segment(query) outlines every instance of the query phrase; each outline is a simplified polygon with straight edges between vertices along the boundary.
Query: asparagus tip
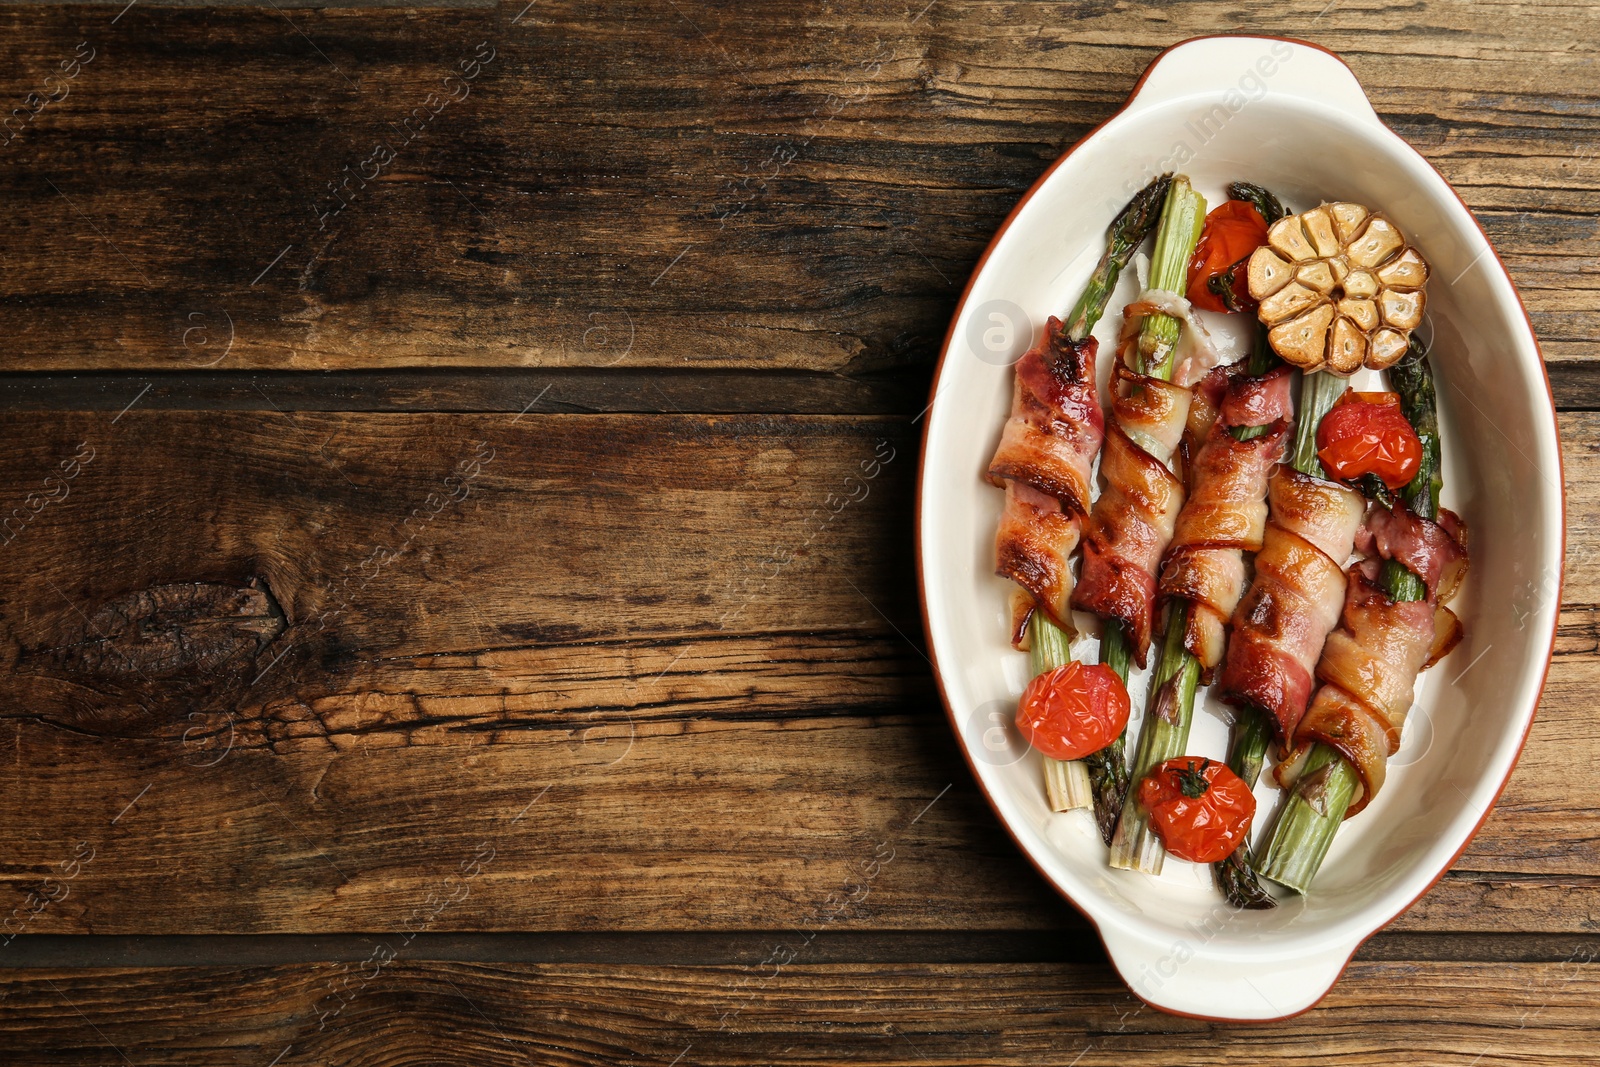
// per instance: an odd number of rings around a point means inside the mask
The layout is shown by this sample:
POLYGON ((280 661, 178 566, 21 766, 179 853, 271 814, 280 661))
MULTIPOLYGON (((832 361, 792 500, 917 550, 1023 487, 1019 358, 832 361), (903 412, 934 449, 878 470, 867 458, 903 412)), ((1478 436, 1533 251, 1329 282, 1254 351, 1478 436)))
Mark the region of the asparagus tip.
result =
POLYGON ((1217 880, 1227 901, 1235 907, 1251 910, 1268 910, 1277 907, 1277 901, 1262 888, 1255 872, 1248 844, 1242 844, 1230 856, 1214 865, 1217 880))

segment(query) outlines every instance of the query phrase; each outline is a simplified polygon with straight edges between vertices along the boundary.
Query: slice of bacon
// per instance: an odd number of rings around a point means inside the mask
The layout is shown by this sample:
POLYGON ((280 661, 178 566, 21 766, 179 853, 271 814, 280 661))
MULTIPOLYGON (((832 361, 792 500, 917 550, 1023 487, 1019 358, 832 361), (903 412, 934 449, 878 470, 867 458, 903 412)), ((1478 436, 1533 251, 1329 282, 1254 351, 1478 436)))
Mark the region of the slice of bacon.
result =
POLYGON ((1193 440, 1194 446, 1191 452, 1195 452, 1205 440, 1218 414, 1228 386, 1232 379, 1230 366, 1219 366, 1207 374, 1192 390, 1192 398, 1187 418, 1186 438, 1193 440))
POLYGON ((1028 351, 1016 364, 1012 411, 988 471, 989 479, 998 487, 1009 481, 1019 481, 1061 501, 1067 511, 1081 516, 1089 514, 1094 462, 1104 438, 1105 422, 1096 387, 1095 368, 1097 341, 1093 338, 1075 343, 1065 334, 1061 320, 1050 317, 1041 343, 1028 351))
POLYGON ((1347 587, 1343 565, 1350 553, 1366 500, 1354 490, 1280 465, 1272 474, 1269 488, 1270 518, 1255 563, 1255 577, 1233 613, 1233 626, 1219 680, 1222 698, 1232 704, 1259 707, 1272 714, 1278 742, 1287 749, 1306 710, 1313 687, 1313 670, 1326 638, 1338 622, 1347 587))
MULTIPOLYGON (((1062 629, 1072 632, 1070 598, 1074 585, 1069 561, 1080 540, 1080 519, 1064 512, 1060 501, 1020 482, 1012 481, 1006 484, 1006 498, 996 538, 996 573, 1017 583, 1062 629)), ((1014 644, 1026 630, 1026 615, 1013 609, 1014 644)))
POLYGON ((1417 516, 1403 507, 1392 508, 1373 507, 1357 536, 1356 547, 1363 555, 1397 560, 1422 579, 1428 590, 1430 603, 1449 603, 1464 578, 1468 564, 1466 525, 1458 516, 1447 509, 1441 510, 1438 523, 1417 516))
POLYGON ((1217 405, 1218 414, 1190 465, 1188 497, 1179 515, 1161 573, 1159 588, 1163 598, 1185 597, 1190 603, 1184 639, 1185 648, 1199 660, 1203 681, 1208 684, 1225 651, 1227 625, 1245 590, 1245 553, 1261 549, 1267 521, 1269 479, 1275 465, 1281 461, 1292 415, 1288 368, 1283 368, 1263 377, 1233 377, 1217 405), (1238 440, 1230 429, 1243 426, 1267 426, 1266 433, 1247 441, 1238 440))
MULTIPOLYGON (((1080 540, 1083 518, 1089 512, 1094 462, 1104 437, 1104 418, 1097 393, 1095 363, 1098 343, 1092 338, 1077 343, 1068 337, 1059 318, 1049 318, 1042 343, 1029 350, 1016 365, 1012 411, 987 474, 993 484, 1006 488, 1006 501, 996 538, 996 574, 1016 582, 1060 627, 1071 632, 1070 597, 1074 586, 1069 561, 1080 540)), ((1032 608, 1013 607, 1014 643, 1018 642, 1032 608)))
POLYGON ((1219 409, 1219 418, 1228 427, 1242 427, 1272 425, 1280 420, 1287 421, 1292 417, 1291 376, 1288 367, 1281 367, 1265 375, 1235 377, 1224 392, 1219 409))
POLYGON ((1341 626, 1328 637, 1316 673, 1324 683, 1294 733, 1296 745, 1324 742, 1340 751, 1355 768, 1361 781, 1345 817, 1360 812, 1377 794, 1385 780, 1387 759, 1398 749, 1404 722, 1414 701, 1414 682, 1430 656, 1436 639, 1434 606, 1426 601, 1392 601, 1373 580, 1377 568, 1370 562, 1350 568, 1341 626))
POLYGON ((1029 651, 1031 647, 1031 638, 1029 624, 1036 607, 1036 602, 1032 595, 1019 587, 1013 589, 1010 602, 1011 620, 1010 632, 1012 645, 1019 651, 1029 651))
POLYGON ((1114 385, 1116 392, 1100 469, 1106 485, 1086 525, 1082 573, 1072 606, 1124 624, 1136 663, 1145 667, 1154 626, 1155 598, 1159 567, 1184 501, 1184 485, 1166 464, 1183 433, 1191 391, 1166 381, 1136 374, 1119 364, 1114 385))
POLYGON ((1427 669, 1442 659, 1452 651, 1464 636, 1464 629, 1459 619, 1450 608, 1436 604, 1434 612, 1435 639, 1423 668, 1427 669))

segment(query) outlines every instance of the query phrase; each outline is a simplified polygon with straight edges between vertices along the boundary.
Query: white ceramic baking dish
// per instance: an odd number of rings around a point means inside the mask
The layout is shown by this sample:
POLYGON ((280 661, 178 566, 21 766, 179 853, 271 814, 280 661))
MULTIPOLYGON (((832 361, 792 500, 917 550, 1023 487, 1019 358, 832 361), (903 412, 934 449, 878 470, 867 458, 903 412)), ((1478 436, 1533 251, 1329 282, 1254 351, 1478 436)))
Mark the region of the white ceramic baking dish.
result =
MULTIPOLYGON (((1305 43, 1262 37, 1212 37, 1185 42, 1158 56, 1123 109, 1052 165, 1002 225, 968 285, 945 341, 925 429, 918 503, 919 569, 926 627, 945 704, 978 782, 1019 846, 1044 875, 1095 925, 1117 970, 1136 994, 1160 1010, 1226 1020, 1273 1019, 1304 1011, 1328 991, 1360 943, 1422 896, 1466 846, 1504 786, 1530 726, 1548 664, 1557 619, 1564 534, 1562 483, 1554 410, 1536 341, 1515 289, 1478 224, 1438 172, 1379 120, 1351 71, 1334 54, 1305 43), (1085 812, 1054 814, 1045 804, 1039 760, 1007 725, 1026 676, 1025 657, 1007 645, 1008 584, 992 575, 994 534, 1003 496, 982 478, 1008 411, 1013 361, 1041 334, 1046 315, 1070 308, 1100 253, 1106 225, 1132 192, 1166 169, 1186 173, 1214 205, 1228 180, 1247 179, 1269 187, 1296 211, 1328 199, 1359 202, 1387 212, 1433 264, 1428 299, 1444 441, 1446 502, 1472 526, 1472 570, 1458 607, 1468 636, 1447 660, 1423 676, 1408 734, 1379 799, 1343 827, 1309 897, 1288 896, 1271 912, 1236 912, 1221 901, 1206 870, 1170 858, 1160 878, 1107 869, 1104 849, 1085 812)), ((1198 703, 1190 752, 1222 758, 1226 749, 1226 712, 1209 697, 1198 703)), ((1128 271, 1100 327, 1102 366, 1133 282, 1128 271)), ((1258 832, 1270 827, 1278 795, 1263 782, 1258 832)), ((1091 636, 1076 646, 1080 657, 1096 654, 1091 636)), ((1143 688, 1134 687, 1135 715, 1143 709, 1143 688)))

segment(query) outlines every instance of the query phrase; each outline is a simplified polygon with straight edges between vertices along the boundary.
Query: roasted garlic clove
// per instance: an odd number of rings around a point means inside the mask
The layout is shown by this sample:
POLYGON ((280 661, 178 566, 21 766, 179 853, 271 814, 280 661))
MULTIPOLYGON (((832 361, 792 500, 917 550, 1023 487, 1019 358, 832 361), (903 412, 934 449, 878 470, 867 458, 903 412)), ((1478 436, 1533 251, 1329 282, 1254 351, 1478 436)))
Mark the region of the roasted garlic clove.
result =
POLYGON ((1247 279, 1249 291, 1253 294, 1259 292, 1264 297, 1275 293, 1290 281, 1295 272, 1291 264, 1278 256, 1269 248, 1264 246, 1256 251, 1252 256, 1247 267, 1247 279))
POLYGON ((1334 315, 1333 308, 1326 303, 1298 317, 1273 327, 1268 332, 1269 343, 1282 358, 1293 365, 1306 368, 1322 365, 1326 358, 1327 334, 1334 315))
POLYGON ((1269 328, 1269 343, 1284 360, 1309 372, 1323 368, 1345 377, 1363 366, 1380 370, 1395 363, 1406 350, 1410 333, 1422 322, 1429 265, 1392 222, 1356 203, 1331 203, 1279 220, 1269 229, 1267 243, 1252 253, 1246 273, 1250 293, 1259 303, 1258 316, 1269 328))
POLYGON ((1394 364, 1405 354, 1409 347, 1408 334, 1385 328, 1375 332, 1372 339, 1366 364, 1370 369, 1381 370, 1386 369, 1394 364))

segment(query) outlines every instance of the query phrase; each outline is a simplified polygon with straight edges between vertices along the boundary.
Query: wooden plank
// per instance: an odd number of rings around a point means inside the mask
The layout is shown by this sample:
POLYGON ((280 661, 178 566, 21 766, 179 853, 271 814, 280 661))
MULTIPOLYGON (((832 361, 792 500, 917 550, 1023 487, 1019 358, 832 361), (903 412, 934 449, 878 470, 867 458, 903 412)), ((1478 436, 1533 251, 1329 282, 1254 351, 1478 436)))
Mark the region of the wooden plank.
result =
MULTIPOLYGON (((1482 931, 1524 935, 1558 931, 1575 935, 1593 927, 1600 914, 1600 884, 1594 874, 1576 874, 1565 871, 1546 874, 1487 872, 1473 868, 1493 868, 1498 839, 1510 838, 1525 815, 1510 809, 1496 809, 1484 831, 1461 861, 1439 883, 1388 928, 1397 931, 1482 931)), ((1580 851, 1593 847, 1586 839, 1575 842, 1580 851)))
POLYGON ((1397 1056, 1442 1067, 1591 1063, 1595 1004, 1600 982, 1590 949, 1547 964, 1355 963, 1319 1008, 1299 1018, 1265 1025, 1231 1026, 1161 1015, 1138 1004, 1104 964, 818 965, 781 954, 750 967, 623 967, 596 965, 475 965, 407 961, 392 941, 376 941, 369 961, 318 966, 0 972, 6 990, 0 1024, 11 1064, 132 1063, 294 1065, 346 1061, 357 1048, 368 1061, 398 1062, 432 1058, 444 1047, 460 1062, 598 1064, 1028 1064, 1071 1061, 1081 1065, 1303 1064, 1313 1050, 1318 1062, 1356 1065, 1397 1056))
MULTIPOLYGON (((12 518, 1 566, 33 578, 9 612, 26 650, 72 644, 72 630, 118 594, 179 582, 260 583, 285 614, 289 644, 318 652, 318 671, 355 659, 355 650, 381 650, 384 657, 543 642, 739 633, 854 629, 877 616, 870 602, 909 588, 911 562, 878 542, 910 508, 916 430, 903 419, 669 416, 374 415, 144 412, 133 406, 123 413, 15 414, 0 422, 0 499, 23 506, 36 487, 42 496, 12 518), (795 576, 829 574, 822 596, 794 596, 795 576), (475 633, 471 641, 438 637, 465 624, 475 633), (83 567, 84 552, 115 571, 83 567)), ((915 618, 915 604, 896 609, 901 618, 915 618)))
MULTIPOLYGON (((760 929, 812 921, 882 853, 895 857, 866 902, 831 920, 842 929, 919 929, 960 923, 976 928, 1081 928, 1081 924, 1022 863, 952 759, 927 766, 936 719, 917 729, 877 720, 853 729, 806 720, 744 731, 687 726, 680 735, 576 741, 570 729, 545 745, 492 746, 475 755, 439 748, 357 750, 343 756, 232 754, 218 768, 175 767, 171 745, 47 743, 21 732, 25 767, 53 761, 63 769, 8 783, 8 816, 70 805, 6 834, 6 894, 25 920, 32 893, 88 840, 97 858, 67 899, 28 922, 27 931, 127 933, 336 931, 395 928, 486 842, 497 857, 494 871, 437 921, 437 929, 760 929), (907 824, 951 782, 959 782, 915 828, 907 824), (184 872, 182 897, 167 896, 175 868, 184 872), (643 802, 672 813, 671 818, 640 810, 643 802)), ((1529 817, 1508 801, 1457 870, 1399 924, 1405 930, 1588 931, 1600 901, 1591 844, 1574 840, 1558 864, 1533 847, 1520 856, 1511 851, 1529 817), (1499 866, 1544 867, 1542 880, 1477 872, 1499 866)))
MULTIPOLYGON (((812 920, 887 853, 869 896, 831 919, 838 929, 1083 929, 1005 839, 964 769, 921 656, 907 543, 915 427, 861 418, 145 412, 6 415, 0 441, 3 500, 60 493, 0 547, 0 687, 0 888, 32 933, 282 933, 393 930, 486 846, 497 858, 469 894, 429 922, 432 930, 724 930, 781 928, 812 920), (69 894, 28 918, 44 882, 72 868, 69 894), (86 456, 69 481, 59 462, 86 456)), ((1589 696, 1600 681, 1591 618, 1597 583, 1596 415, 1565 416, 1572 523, 1563 641, 1534 737, 1498 809, 1456 871, 1404 923, 1407 930, 1587 932, 1600 903, 1600 852, 1592 829, 1600 784, 1573 772, 1600 752, 1589 696)))
POLYGON ((772 1, 731 10, 667 3, 542 2, 533 14, 515 0, 490 10, 454 11, 229 10, 137 6, 120 17, 90 20, 68 5, 18 4, 0 10, 0 58, 8 97, 24 106, 5 147, 12 178, 0 237, 10 254, 0 290, 8 310, 10 369, 168 369, 591 366, 792 368, 850 375, 930 363, 959 287, 1000 220, 1051 159, 1115 109, 1161 44, 1222 29, 1307 36, 1345 53, 1384 114, 1458 185, 1510 263, 1552 360, 1582 363, 1596 339, 1593 200, 1600 69, 1566 45, 1595 27, 1592 6, 1499 9, 1434 2, 1390 10, 1308 1, 1231 12, 1224 26, 1210 2, 1036 8, 983 0, 914 11, 886 0, 858 0, 803 12, 772 1), (474 80, 443 85, 464 59, 474 80), (1402 34, 1404 50, 1373 50, 1402 34))
POLYGON ((1590 363, 1568 361, 1547 363, 1547 371, 1558 410, 1600 410, 1600 370, 1590 363))

